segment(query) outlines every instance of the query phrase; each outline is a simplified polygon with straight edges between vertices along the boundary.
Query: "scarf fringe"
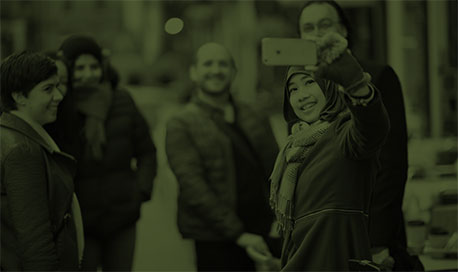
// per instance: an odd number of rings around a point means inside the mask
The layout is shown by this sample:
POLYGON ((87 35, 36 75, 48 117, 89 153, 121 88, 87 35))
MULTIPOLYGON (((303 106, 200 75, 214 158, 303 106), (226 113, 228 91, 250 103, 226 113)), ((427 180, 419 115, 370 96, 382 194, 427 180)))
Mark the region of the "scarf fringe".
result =
POLYGON ((286 145, 278 155, 271 178, 271 192, 269 200, 270 204, 276 215, 279 225, 278 230, 285 235, 292 231, 294 224, 293 216, 294 210, 294 196, 296 189, 299 168, 302 163, 307 157, 317 140, 326 132, 330 125, 328 122, 323 122, 313 126, 305 126, 307 127, 290 136, 286 145))
POLYGON ((284 237, 286 237, 285 233, 286 234, 292 231, 294 226, 294 220, 292 217, 293 206, 293 202, 291 200, 287 200, 284 198, 281 199, 284 201, 278 201, 281 203, 278 207, 278 209, 274 209, 278 224, 277 230, 279 233, 283 233, 284 237))

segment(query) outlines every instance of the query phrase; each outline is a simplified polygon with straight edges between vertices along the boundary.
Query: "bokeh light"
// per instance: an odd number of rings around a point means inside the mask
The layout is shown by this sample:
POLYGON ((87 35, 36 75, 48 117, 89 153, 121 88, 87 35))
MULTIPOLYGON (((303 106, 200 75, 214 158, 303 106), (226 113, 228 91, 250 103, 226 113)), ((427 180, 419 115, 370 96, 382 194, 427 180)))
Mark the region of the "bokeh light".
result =
POLYGON ((175 17, 168 19, 166 23, 165 24, 165 31, 169 34, 173 35, 177 34, 182 31, 183 27, 184 27, 184 23, 182 19, 175 17))

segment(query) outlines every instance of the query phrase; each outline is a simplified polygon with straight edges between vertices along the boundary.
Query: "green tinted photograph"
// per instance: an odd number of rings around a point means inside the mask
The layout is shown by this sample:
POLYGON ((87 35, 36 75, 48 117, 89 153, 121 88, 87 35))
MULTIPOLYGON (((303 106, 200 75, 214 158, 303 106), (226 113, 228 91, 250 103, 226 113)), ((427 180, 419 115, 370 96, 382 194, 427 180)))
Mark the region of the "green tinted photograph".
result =
POLYGON ((457 139, 458 47, 458 0, 0 0, 0 79, 1 271, 241 271, 458 271, 458 143, 457 139))

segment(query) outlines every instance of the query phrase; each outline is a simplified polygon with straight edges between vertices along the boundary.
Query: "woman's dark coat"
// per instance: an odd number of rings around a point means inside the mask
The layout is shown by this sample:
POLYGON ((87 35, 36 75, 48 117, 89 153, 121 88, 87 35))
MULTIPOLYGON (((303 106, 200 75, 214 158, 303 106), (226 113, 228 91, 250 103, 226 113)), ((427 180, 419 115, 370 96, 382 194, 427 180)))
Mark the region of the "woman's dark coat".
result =
POLYGON ((74 187, 73 179, 75 168, 75 162, 72 157, 64 153, 54 151, 38 134, 33 128, 20 118, 10 113, 3 113, 0 118, 1 150, 1 270, 31 270, 35 271, 64 270, 74 271, 78 269, 78 251, 76 239, 76 232, 71 209, 74 187))
POLYGON ((298 180, 295 195, 294 208, 294 226, 291 236, 287 238, 282 256, 283 271, 311 271, 324 270, 328 271, 349 270, 348 259, 371 259, 368 229, 368 217, 370 198, 379 165, 378 156, 379 150, 389 130, 389 121, 385 109, 377 91, 376 97, 367 107, 359 106, 353 106, 348 103, 351 113, 338 117, 331 125, 326 133, 318 140, 299 170, 298 180))
MULTIPOLYGON (((95 160, 89 153, 78 155, 78 167, 76 179, 76 192, 80 202, 86 234, 98 237, 108 237, 119 231, 136 223, 140 215, 140 209, 142 202, 150 199, 153 183, 156 173, 156 150, 151 137, 148 125, 136 106, 129 93, 123 90, 114 90, 112 101, 105 124, 106 141, 103 158, 99 161, 95 160)), ((80 142, 79 150, 85 150, 85 142, 80 142)))

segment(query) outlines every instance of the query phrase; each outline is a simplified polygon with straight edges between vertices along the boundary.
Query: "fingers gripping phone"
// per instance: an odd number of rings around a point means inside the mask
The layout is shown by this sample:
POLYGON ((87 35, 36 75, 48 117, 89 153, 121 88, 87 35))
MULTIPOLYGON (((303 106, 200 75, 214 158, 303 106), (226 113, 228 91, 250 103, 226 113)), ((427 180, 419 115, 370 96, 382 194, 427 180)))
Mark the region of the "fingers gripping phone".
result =
POLYGON ((314 42, 302 39, 284 38, 262 38, 262 59, 264 64, 270 66, 292 66, 315 65, 317 62, 316 46, 314 42))

